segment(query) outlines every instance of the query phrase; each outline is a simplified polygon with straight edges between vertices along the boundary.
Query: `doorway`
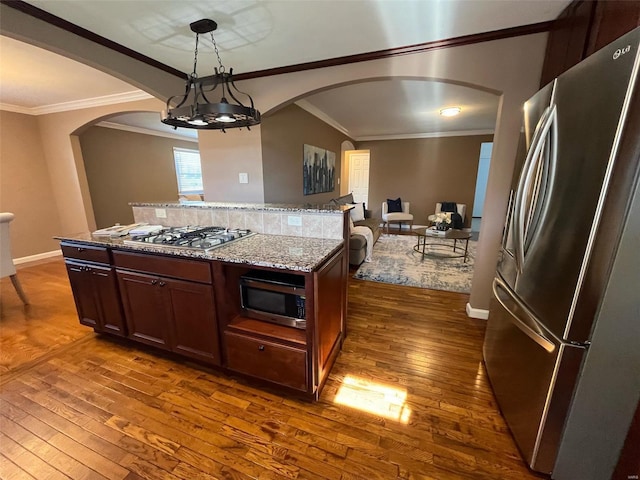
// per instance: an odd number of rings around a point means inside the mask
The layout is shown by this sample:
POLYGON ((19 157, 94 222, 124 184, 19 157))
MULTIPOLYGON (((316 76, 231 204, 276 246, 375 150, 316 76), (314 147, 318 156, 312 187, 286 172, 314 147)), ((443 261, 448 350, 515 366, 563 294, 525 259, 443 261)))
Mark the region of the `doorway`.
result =
POLYGON ((354 150, 346 152, 349 176, 348 192, 353 192, 354 202, 359 203, 363 203, 368 206, 369 176, 370 158, 370 154, 369 150, 354 150))

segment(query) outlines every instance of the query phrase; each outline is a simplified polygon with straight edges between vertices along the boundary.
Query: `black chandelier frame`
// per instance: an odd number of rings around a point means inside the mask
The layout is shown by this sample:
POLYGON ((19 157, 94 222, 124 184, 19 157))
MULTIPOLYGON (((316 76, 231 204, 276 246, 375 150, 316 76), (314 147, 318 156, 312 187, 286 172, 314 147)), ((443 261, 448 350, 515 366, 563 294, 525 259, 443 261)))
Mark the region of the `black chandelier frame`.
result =
POLYGON ((212 32, 217 29, 217 23, 209 19, 203 19, 190 24, 190 28, 196 35, 196 43, 194 55, 194 69, 187 79, 184 93, 170 97, 166 103, 166 109, 162 114, 162 123, 178 128, 219 130, 224 131, 230 128, 248 128, 261 122, 261 114, 255 107, 252 97, 248 94, 239 90, 233 80, 233 68, 227 72, 221 61, 217 46, 212 32), (211 37, 220 66, 214 68, 214 75, 202 78, 197 76, 197 62, 199 34, 211 33, 211 37), (208 97, 219 92, 222 94, 218 103, 211 102, 208 97), (249 106, 238 99, 239 95, 247 96, 249 106), (177 102, 176 107, 170 108, 173 102, 177 102))

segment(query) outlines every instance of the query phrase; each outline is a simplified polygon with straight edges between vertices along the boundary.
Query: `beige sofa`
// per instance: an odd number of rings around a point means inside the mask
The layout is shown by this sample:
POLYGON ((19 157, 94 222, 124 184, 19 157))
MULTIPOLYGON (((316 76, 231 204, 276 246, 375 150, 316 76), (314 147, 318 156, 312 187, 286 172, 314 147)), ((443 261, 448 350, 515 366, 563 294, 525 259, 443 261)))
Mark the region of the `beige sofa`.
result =
MULTIPOLYGON (((355 266, 359 265, 364 261, 366 254, 367 240, 363 235, 355 234, 351 234, 349 240, 349 263, 355 266)), ((354 222, 354 226, 363 226, 367 227, 372 231, 374 242, 375 243, 381 235, 380 220, 376 218, 372 218, 372 214, 371 210, 365 210, 365 219, 354 222)), ((353 194, 349 194, 332 200, 328 204, 335 205, 344 205, 353 203, 353 194)))

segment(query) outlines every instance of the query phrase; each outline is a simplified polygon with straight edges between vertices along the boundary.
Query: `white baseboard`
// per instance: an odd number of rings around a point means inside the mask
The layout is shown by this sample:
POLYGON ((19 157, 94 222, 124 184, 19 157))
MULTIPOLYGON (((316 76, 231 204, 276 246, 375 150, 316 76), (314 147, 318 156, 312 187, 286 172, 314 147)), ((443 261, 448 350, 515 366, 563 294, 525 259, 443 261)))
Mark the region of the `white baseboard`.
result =
POLYGON ((481 319, 485 320, 488 319, 489 314, 489 310, 475 308, 473 307, 468 303, 466 305, 466 312, 469 317, 474 318, 481 319))
POLYGON ((13 263, 16 265, 24 264, 38 261, 63 255, 62 254, 61 250, 56 250, 54 251, 46 252, 29 256, 13 259, 13 263))

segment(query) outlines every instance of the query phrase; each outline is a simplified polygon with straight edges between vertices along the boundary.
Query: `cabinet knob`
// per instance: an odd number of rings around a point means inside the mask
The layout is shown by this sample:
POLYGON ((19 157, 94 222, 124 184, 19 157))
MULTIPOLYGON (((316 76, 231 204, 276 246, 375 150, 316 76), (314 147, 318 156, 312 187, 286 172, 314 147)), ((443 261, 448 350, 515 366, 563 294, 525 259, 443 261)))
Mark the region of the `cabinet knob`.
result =
POLYGON ((157 283, 157 279, 156 281, 155 279, 151 281, 151 285, 156 285, 157 283))
POLYGON ((77 247, 77 251, 80 252, 86 251, 85 250, 85 248, 79 247, 77 247))
POLYGON ((264 345, 259 345, 258 348, 259 351, 264 351, 265 347, 264 345))
POLYGON ((163 281, 160 281, 159 284, 160 287, 162 287, 166 285, 167 284, 163 281))

